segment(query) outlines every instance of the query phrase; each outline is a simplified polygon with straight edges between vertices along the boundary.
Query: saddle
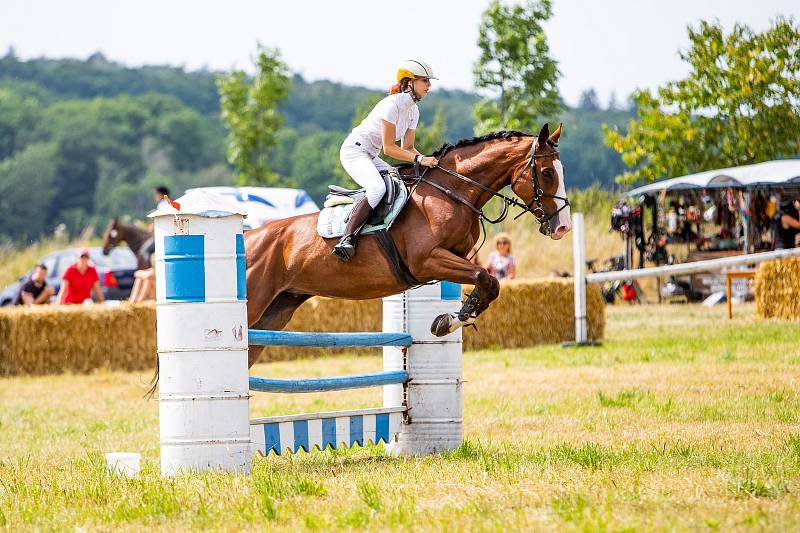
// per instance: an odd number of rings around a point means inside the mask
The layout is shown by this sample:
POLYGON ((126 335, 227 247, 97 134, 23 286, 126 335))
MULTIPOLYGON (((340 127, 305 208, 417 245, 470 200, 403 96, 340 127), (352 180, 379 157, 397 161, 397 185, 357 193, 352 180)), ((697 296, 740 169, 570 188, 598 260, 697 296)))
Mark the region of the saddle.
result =
MULTIPOLYGON (((378 205, 373 209, 367 224, 380 224, 392 210, 395 199, 397 199, 399 188, 405 188, 401 180, 400 174, 396 168, 392 167, 393 168, 379 172, 384 181, 386 188, 386 192, 378 205)), ((335 185, 329 185, 329 192, 324 203, 324 207, 333 207, 340 205, 352 204, 358 201, 365 193, 365 188, 355 189, 348 189, 335 185)))
MULTIPOLYGON (((323 208, 318 217, 317 232, 324 238, 337 238, 343 235, 355 202, 365 195, 364 189, 351 190, 337 186, 331 185, 323 208)), ((400 179, 396 169, 380 173, 386 184, 387 192, 373 211, 359 235, 364 235, 388 229, 402 210, 409 198, 408 190, 400 179)))

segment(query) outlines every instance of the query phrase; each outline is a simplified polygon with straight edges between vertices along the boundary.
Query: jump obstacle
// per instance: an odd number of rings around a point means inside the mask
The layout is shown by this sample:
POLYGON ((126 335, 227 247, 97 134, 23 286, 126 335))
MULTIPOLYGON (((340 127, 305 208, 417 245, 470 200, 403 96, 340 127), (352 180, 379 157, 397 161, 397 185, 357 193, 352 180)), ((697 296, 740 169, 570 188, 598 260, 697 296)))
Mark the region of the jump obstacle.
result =
POLYGON ((411 290, 383 299, 383 332, 319 333, 247 330, 243 214, 238 207, 204 191, 195 191, 177 200, 181 208, 163 207, 151 214, 155 224, 157 291, 157 340, 160 374, 159 402, 162 476, 188 471, 219 470, 249 472, 253 455, 368 445, 383 441, 392 455, 424 455, 457 448, 462 440, 461 365, 462 347, 461 329, 444 337, 434 337, 428 328, 436 315, 460 309, 460 285, 444 282, 411 290), (283 379, 248 377, 248 344, 271 346, 343 347, 383 346, 384 371, 379 373, 309 379, 283 379), (383 407, 345 411, 302 414, 249 419, 250 392, 285 393, 323 392, 383 386, 383 407))

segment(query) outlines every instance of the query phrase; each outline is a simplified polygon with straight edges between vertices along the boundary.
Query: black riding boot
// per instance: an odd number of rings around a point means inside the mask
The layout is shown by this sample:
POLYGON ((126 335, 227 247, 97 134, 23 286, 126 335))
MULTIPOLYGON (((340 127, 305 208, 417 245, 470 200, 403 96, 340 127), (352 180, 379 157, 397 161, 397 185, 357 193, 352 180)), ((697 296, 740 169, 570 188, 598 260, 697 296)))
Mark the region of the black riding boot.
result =
POLYGON ((344 235, 339 242, 333 249, 333 254, 341 260, 347 262, 355 255, 355 238, 367 220, 372 210, 367 200, 366 196, 363 196, 354 206, 346 227, 344 235))

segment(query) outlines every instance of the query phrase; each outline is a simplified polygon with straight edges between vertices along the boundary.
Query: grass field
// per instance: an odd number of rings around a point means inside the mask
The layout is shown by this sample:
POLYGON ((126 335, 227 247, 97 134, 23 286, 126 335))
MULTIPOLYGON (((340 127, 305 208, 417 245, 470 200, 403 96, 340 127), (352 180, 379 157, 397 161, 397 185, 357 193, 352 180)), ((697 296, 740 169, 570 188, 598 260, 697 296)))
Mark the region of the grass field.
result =
MULTIPOLYGON (((723 308, 650 306, 609 308, 606 343, 598 348, 564 349, 556 346, 465 354, 464 420, 465 444, 453 453, 419 459, 395 459, 383 455, 382 447, 257 459, 251 477, 212 474, 166 479, 159 478, 157 402, 142 399, 150 374, 100 373, 94 375, 2 379, 0 392, 0 525, 13 530, 283 530, 388 529, 497 531, 536 530, 599 531, 648 530, 791 530, 800 522, 800 398, 797 393, 800 362, 800 325, 756 321, 752 306, 736 307, 734 321, 725 320, 723 308), (123 480, 106 475, 102 452, 135 451, 143 453, 143 474, 139 479, 123 480)), ((315 395, 256 396, 250 412, 261 415, 380 405, 381 393, 379 389, 315 395)), ((258 365, 255 374, 279 376, 317 376, 379 369, 379 358, 342 357, 258 365)))

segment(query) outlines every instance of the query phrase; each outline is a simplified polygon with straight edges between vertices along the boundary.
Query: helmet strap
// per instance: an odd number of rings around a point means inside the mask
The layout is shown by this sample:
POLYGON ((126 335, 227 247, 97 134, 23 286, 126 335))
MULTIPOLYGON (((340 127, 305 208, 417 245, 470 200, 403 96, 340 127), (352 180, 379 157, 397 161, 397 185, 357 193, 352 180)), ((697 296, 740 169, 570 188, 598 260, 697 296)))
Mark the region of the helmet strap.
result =
POLYGON ((411 96, 414 102, 416 102, 420 101, 420 98, 419 98, 414 90, 413 79, 408 79, 410 80, 406 82, 406 88, 405 86, 404 91, 410 93, 411 96))

